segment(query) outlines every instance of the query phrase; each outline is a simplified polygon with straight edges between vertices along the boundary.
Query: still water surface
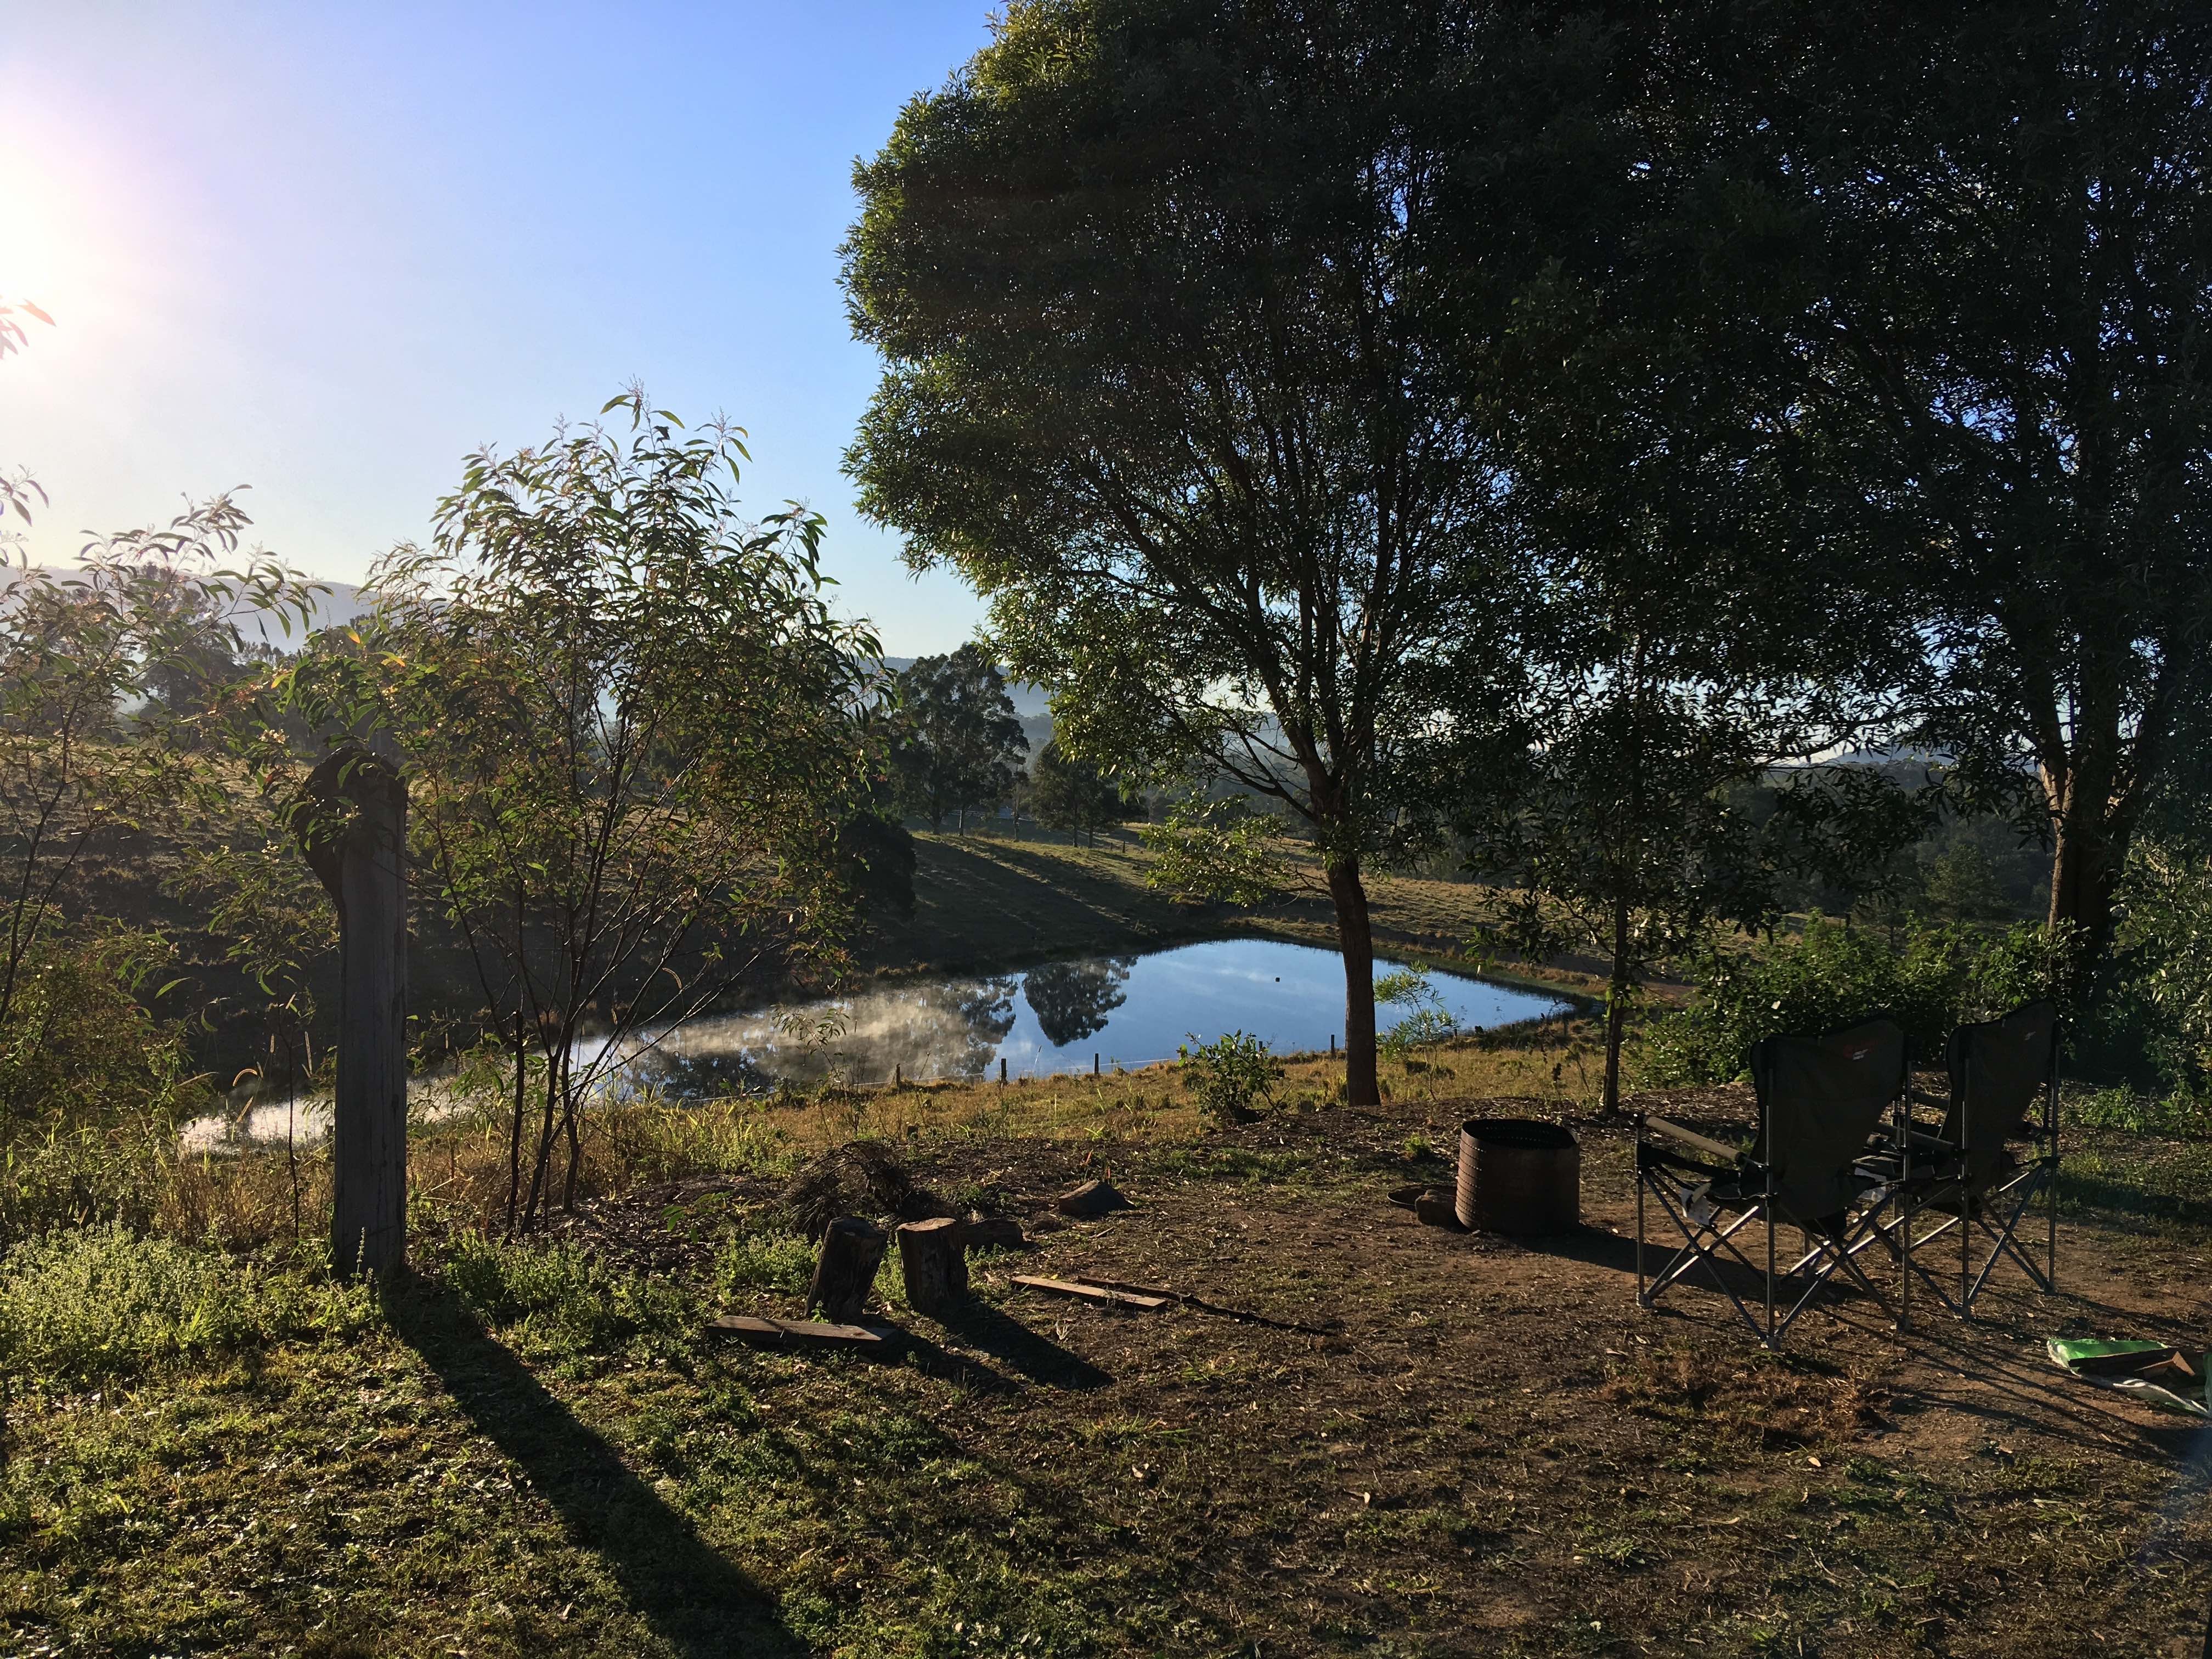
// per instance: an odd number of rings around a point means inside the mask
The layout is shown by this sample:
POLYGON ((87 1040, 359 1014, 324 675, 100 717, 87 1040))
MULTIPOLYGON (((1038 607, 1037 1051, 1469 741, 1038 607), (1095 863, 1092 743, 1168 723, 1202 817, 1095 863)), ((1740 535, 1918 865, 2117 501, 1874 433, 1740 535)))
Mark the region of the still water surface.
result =
MULTIPOLYGON (((903 981, 823 1003, 697 1018, 631 1061, 632 1076, 681 1096, 718 1097, 789 1082, 800 1087, 834 1076, 855 1083, 951 1079, 994 1076, 1003 1059, 1011 1076, 1036 1076, 1172 1060, 1179 1046, 1239 1030, 1262 1037, 1276 1053, 1323 1050, 1341 1035, 1345 988, 1340 957, 1331 951, 1268 940, 1234 939, 1185 945, 1146 954, 1077 958, 1002 975, 903 981)), ((1540 1018, 1566 1006, 1553 999, 1454 974, 1429 973, 1428 982, 1462 1030, 1540 1018)), ((1386 1032, 1403 1013, 1388 1006, 1376 1011, 1386 1032)), ((1403 965, 1377 961, 1377 977, 1403 965)))
MULTIPOLYGON (((679 1097, 708 1098, 836 1079, 854 1083, 985 1078, 1005 1059, 1010 1076, 1037 1076, 1171 1060, 1181 1044, 1208 1042, 1237 1030, 1262 1037, 1277 1054, 1322 1050, 1341 1036, 1345 984, 1340 956, 1330 951, 1267 940, 1237 939, 1189 945, 1145 954, 1075 958, 1000 975, 901 981, 833 1000, 701 1018, 640 1047, 609 1080, 617 1094, 650 1085, 679 1097)), ((185 1148, 205 1152, 254 1142, 318 1141, 330 1131, 330 1103, 326 1095, 262 1101, 185 1127, 185 1148)), ((1553 999, 1439 971, 1426 975, 1441 1006, 1464 1031, 1541 1018, 1568 1006, 1553 999)), ((447 1079, 423 1076, 410 1082, 410 1115, 425 1121, 460 1109, 447 1079)), ((1378 1007, 1378 1024, 1387 1033, 1404 1012, 1378 1007)), ((1378 960, 1377 977, 1404 964, 1378 960)))

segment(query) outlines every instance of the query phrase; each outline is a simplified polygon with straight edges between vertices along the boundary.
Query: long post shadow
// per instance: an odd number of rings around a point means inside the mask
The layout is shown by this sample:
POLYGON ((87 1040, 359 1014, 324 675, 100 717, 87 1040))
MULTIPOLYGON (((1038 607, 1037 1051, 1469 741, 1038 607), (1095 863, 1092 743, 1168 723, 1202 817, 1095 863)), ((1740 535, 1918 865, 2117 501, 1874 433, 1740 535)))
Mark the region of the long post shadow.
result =
POLYGON ((526 1473, 533 1486, 557 1510, 571 1538, 603 1559, 634 1607, 665 1641, 685 1656, 795 1656, 805 1652, 761 1586, 704 1541, 687 1518, 672 1508, 624 1464, 616 1449, 539 1383, 510 1351, 494 1339, 451 1293, 416 1278, 392 1283, 385 1296, 386 1310, 398 1333, 422 1358, 480 1431, 526 1473))
POLYGON ((943 1327, 976 1350, 986 1352, 1036 1384, 1081 1391, 1104 1386, 1113 1380, 1106 1372, 1007 1314, 979 1299, 969 1301, 939 1316, 943 1327))

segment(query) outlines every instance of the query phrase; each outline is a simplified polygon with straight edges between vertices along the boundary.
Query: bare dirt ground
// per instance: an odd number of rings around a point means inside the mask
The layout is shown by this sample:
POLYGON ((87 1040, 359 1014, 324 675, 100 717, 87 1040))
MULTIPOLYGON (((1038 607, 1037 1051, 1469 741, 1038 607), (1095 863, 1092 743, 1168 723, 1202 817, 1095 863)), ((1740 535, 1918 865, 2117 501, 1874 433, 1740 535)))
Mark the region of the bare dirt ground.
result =
MULTIPOLYGON (((1659 1315, 1635 1307, 1627 1132, 1580 1120, 1583 1227, 1568 1237, 1517 1241, 1425 1228, 1387 1194, 1446 1176, 1462 1115, 1553 1113, 1545 1102, 1422 1100, 1366 1113, 1318 1106, 1188 1139, 1020 1138, 985 1131, 899 1133, 896 1153, 932 1205, 1021 1217, 1032 1247, 977 1256, 973 1301, 943 1322, 911 1314, 888 1267, 882 1316, 908 1335, 895 1359, 746 1348, 708 1328, 716 1310, 799 1314, 807 1255, 767 1178, 693 1180, 590 1203, 549 1243, 422 1238, 423 1268, 353 1312, 290 1322, 270 1340, 111 1379, 13 1381, 0 1399, 0 1651, 40 1655, 453 1656, 836 1656, 842 1659, 1468 1655, 2196 1656, 2204 1643, 2212 1435, 2065 1376, 2044 1357, 2048 1334, 2151 1335, 2202 1347, 2212 1243, 2212 1146, 2100 1131, 2069 1141, 2057 1297, 2003 1277, 1971 1325, 1929 1307, 1905 1336, 1863 1296, 1807 1315, 1781 1354, 1762 1352, 1717 1293, 1688 1286, 1659 1315), (1183 1307, 1119 1315, 1012 1283, 1018 1272, 1087 1273, 1166 1286, 1273 1323, 1183 1307), (1103 1173, 1133 1206, 1092 1222, 1060 1223, 1050 1196, 1103 1173)), ((1668 1115, 1720 1132, 1744 1121, 1747 1102, 1726 1089, 1666 1097, 1668 1115)))
MULTIPOLYGON (((2004 1272, 1969 1324, 1925 1304, 1910 1335, 1856 1294, 1806 1315, 1779 1355, 1762 1353, 1716 1291, 1687 1285, 1657 1315, 1634 1305, 1634 1213, 1625 1129, 1581 1123, 1584 1229, 1570 1237, 1517 1241, 1427 1228, 1384 1195, 1407 1178, 1443 1178, 1455 1110, 1431 1103, 1424 1120, 1332 1110, 1245 1127, 1182 1151, 984 1141, 922 1159, 916 1170, 940 1192, 1024 1216, 1039 1231, 1033 1252, 988 1259, 975 1315, 950 1327, 906 1318, 922 1343, 896 1387, 978 1457, 1024 1474, 1030 1502, 1059 1515, 1039 1566, 1097 1581, 1107 1560, 1050 1559, 1058 1551, 1104 1550, 1181 1615, 1161 1652, 2196 1654, 2205 1626, 2208 1433, 2069 1377, 2044 1355, 2049 1334, 2146 1335, 2203 1346, 2207 1243, 2187 1198, 2150 1217, 2094 1203, 2110 1154, 2090 1153, 2061 1229, 2061 1296, 2046 1297, 2004 1272), (1139 1315, 1103 1311, 1011 1285, 1012 1272, 1087 1273, 1165 1286, 1333 1334, 1319 1338, 1182 1308, 1139 1315), (1055 1227, 1048 1194, 1105 1170, 1136 1204, 1106 1219, 1055 1227)), ((1711 1128, 1744 1116, 1740 1094, 1717 1090, 1658 1103, 1711 1128)), ((747 1356, 736 1364, 829 1370, 823 1361, 747 1356)), ((882 1375, 841 1374, 842 1389, 883 1389, 882 1375)), ((1109 1649, 1144 1651, 1143 1620, 1109 1649)))

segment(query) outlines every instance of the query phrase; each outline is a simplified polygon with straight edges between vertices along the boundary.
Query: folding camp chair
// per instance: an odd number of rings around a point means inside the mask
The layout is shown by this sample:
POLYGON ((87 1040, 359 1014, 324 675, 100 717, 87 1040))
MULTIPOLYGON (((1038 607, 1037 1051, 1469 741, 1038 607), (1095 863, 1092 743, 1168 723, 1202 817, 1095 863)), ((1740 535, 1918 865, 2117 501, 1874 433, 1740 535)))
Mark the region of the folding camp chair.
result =
POLYGON ((1815 1038, 1776 1037, 1755 1044, 1748 1055, 1760 1112, 1756 1136, 1748 1149, 1735 1149, 1656 1117, 1640 1115, 1637 1122, 1638 1304, 1648 1310, 1671 1287, 1701 1266, 1765 1346, 1774 1347, 1823 1286, 1840 1272, 1887 1310, 1890 1303, 1861 1270, 1856 1255, 1883 1237, 1883 1218, 1896 1199, 1897 1183, 1871 1160, 1886 1113, 1896 1107, 1895 1129, 1901 1133, 1909 1070, 1906 1034, 1893 1021, 1879 1018, 1815 1038), (1685 1242, 1646 1286, 1644 1255, 1647 1192, 1672 1219, 1685 1242), (1723 1255, 1764 1279, 1764 1313, 1755 1314, 1724 1272, 1723 1255), (1778 1271, 1776 1235, 1786 1224, 1802 1231, 1805 1251, 1778 1271), (1746 1255, 1739 1240, 1753 1224, 1764 1224, 1764 1265, 1746 1255))
POLYGON ((2060 1023, 2057 1006, 2043 1000, 2023 1006, 1996 1020, 1957 1027, 1946 1045, 1950 1094, 1942 1127, 1934 1135, 1911 1132, 1900 1161, 1902 1209, 1896 1230, 1909 1281, 1916 1275, 1952 1311, 1966 1317, 1999 1261, 2008 1255, 2045 1292, 2055 1292, 2058 1166, 2057 1083, 2060 1023), (1916 1254, 1954 1231, 1960 1242, 1960 1268, 1955 1298, 1916 1254), (2046 1262, 2039 1267, 2019 1241, 2018 1228, 2039 1194, 2048 1200, 2046 1262), (1945 1218, 1923 1232, 1919 1219, 1932 1212, 1945 1218), (1989 1249, 1976 1268, 1977 1234, 1989 1249), (2027 1142, 2031 1150, 2024 1159, 2009 1143, 2027 1142))

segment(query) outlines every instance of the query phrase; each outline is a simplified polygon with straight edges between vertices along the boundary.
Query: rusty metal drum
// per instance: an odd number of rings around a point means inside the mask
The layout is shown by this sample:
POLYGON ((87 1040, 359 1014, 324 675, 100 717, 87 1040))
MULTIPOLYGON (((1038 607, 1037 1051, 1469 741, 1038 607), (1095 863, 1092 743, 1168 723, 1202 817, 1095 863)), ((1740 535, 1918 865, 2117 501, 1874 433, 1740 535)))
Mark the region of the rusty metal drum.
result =
POLYGON ((1469 1118, 1462 1127, 1455 1208, 1460 1223, 1469 1229, 1504 1234, 1541 1235, 1569 1232, 1579 1225, 1579 1147, 1571 1132, 1560 1124, 1535 1120, 1508 1118, 1469 1118))

